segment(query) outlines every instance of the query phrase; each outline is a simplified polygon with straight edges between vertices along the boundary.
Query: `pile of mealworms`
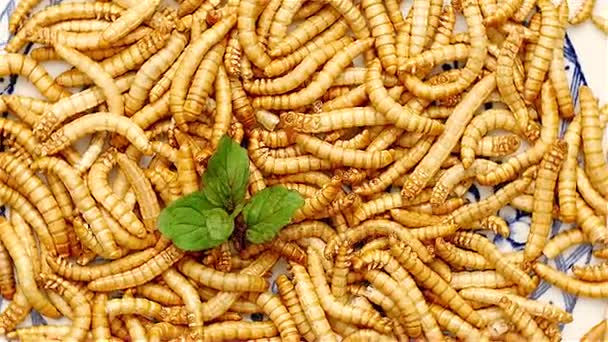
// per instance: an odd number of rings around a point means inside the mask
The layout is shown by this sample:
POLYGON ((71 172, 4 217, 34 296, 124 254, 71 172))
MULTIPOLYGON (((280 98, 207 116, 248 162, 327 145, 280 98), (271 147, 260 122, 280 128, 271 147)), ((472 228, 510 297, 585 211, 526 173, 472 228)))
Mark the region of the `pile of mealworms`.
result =
MULTIPOLYGON (((590 88, 582 85, 575 105, 565 70, 563 44, 566 28, 592 19, 598 28, 608 32, 608 20, 593 15, 594 0, 587 0, 570 16, 567 0, 458 0, 414 0, 410 10, 401 12, 399 0, 182 0, 177 7, 154 0, 120 0, 55 4, 33 11, 39 0, 20 0, 9 21, 13 35, 0 56, 0 76, 19 75, 30 81, 42 96, 4 95, 0 96, 0 128, 4 150, 0 154, 0 202, 8 208, 6 218, 0 218, 0 295, 12 301, 0 315, 0 332, 10 339, 84 341, 210 341, 233 340, 278 341, 406 341, 410 339, 486 341, 560 341, 562 325, 573 320, 572 315, 556 305, 528 298, 542 280, 576 296, 608 298, 608 263, 576 266, 567 275, 546 263, 574 245, 590 244, 597 259, 608 259, 608 167, 601 140, 608 117, 608 107, 601 108, 590 88), (157 217, 166 204, 201 188, 200 176, 224 134, 248 148, 250 173, 247 197, 275 183, 300 192, 306 202, 273 241, 236 250, 230 241, 202 252, 183 252, 158 232, 157 217), (497 213, 508 205, 531 214, 530 230, 523 251, 505 252, 494 243, 494 235, 509 236, 509 226, 497 213), (33 309, 49 318, 68 317, 69 325, 18 326, 33 309), (471 203, 465 197, 473 184, 496 187, 494 194, 471 203), (53 78, 42 64, 55 59, 74 67, 53 78), (288 263, 287 273, 276 276, 270 272, 281 258, 288 263), (574 225, 554 236, 550 232, 556 220, 574 225), (455 31, 456 17, 463 15, 467 30, 455 31), (562 137, 559 132, 560 119, 570 122, 562 137)), ((607 338, 608 330, 604 319, 584 337, 590 341, 607 338)))

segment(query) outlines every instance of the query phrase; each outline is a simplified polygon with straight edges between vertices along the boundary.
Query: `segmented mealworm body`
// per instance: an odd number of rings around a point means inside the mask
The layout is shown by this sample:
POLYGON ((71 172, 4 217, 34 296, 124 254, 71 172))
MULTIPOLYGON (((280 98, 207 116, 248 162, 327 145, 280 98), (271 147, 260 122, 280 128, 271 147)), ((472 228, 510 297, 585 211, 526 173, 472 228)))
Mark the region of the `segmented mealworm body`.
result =
POLYGON ((106 44, 110 44, 123 37, 138 26, 145 20, 153 14, 161 0, 146 0, 139 2, 135 2, 135 5, 122 13, 120 17, 101 33, 102 41, 106 44))
POLYGON ((599 29, 606 34, 608 34, 608 19, 605 18, 605 17, 594 15, 592 15, 591 19, 594 25, 599 29))
POLYGON ((111 150, 100 157, 92 166, 87 179, 91 193, 100 204, 126 229, 131 233, 140 238, 144 236, 146 231, 142 222, 132 213, 130 208, 125 201, 116 195, 112 190, 108 182, 109 175, 116 162, 116 160, 111 150))
POLYGON ((10 255, 15 265, 16 272, 19 283, 19 287, 23 290, 23 294, 31 305, 40 312, 48 316, 57 318, 61 316, 54 306, 50 303, 48 299, 37 285, 32 263, 29 259, 25 248, 19 239, 18 234, 10 224, 3 218, 0 222, 1 227, 0 232, 0 239, 10 255))
POLYGON ((599 191, 604 197, 608 196, 608 166, 606 162, 601 143, 603 134, 600 125, 598 117, 598 104, 591 91, 588 87, 583 86, 579 89, 581 108, 581 117, 583 150, 585 159, 585 168, 591 182, 595 189, 599 191))
POLYGON ((463 133, 468 122, 469 122, 473 115, 471 108, 477 108, 487 96, 494 90, 496 83, 494 75, 489 75, 476 84, 472 90, 466 95, 456 108, 446 123, 446 129, 430 149, 426 156, 419 162, 414 171, 403 184, 403 188, 401 194, 407 199, 411 199, 416 196, 439 169, 441 164, 449 155, 463 133))
POLYGON ((0 55, 0 75, 7 76, 15 74, 23 76, 30 80, 35 87, 40 91, 40 93, 52 101, 56 101, 63 97, 71 95, 70 93, 58 84, 55 81, 47 72, 42 65, 30 57, 24 55, 11 53, 8 53, 0 55))
POLYGON ((182 272, 202 285, 224 291, 237 291, 258 292, 266 290, 268 288, 268 284, 265 279, 255 276, 239 274, 220 272, 197 263, 193 260, 189 258, 181 260, 178 266, 181 272, 182 272))
POLYGON ((332 57, 324 66, 317 77, 303 89, 299 91, 283 95, 275 96, 262 96, 254 98, 253 102, 253 106, 257 108, 272 109, 285 109, 296 108, 312 104, 315 100, 320 98, 326 90, 330 88, 334 79, 351 63, 353 59, 371 47, 374 39, 368 38, 355 41, 332 57))
POLYGON ((311 279, 304 267, 293 263, 291 263, 291 271, 294 275, 295 289, 302 307, 305 308, 304 313, 307 320, 316 339, 321 338, 328 341, 336 341, 336 337, 332 331, 316 291, 311 279))
POLYGON ((554 45, 559 37, 560 28, 560 24, 556 9, 550 1, 542 0, 538 2, 540 9, 541 17, 540 36, 537 43, 534 48, 534 53, 528 69, 524 89, 524 100, 528 103, 532 103, 536 98, 541 89, 541 86, 549 69, 553 54, 554 45))
POLYGON ((119 134, 123 136, 132 144, 145 154, 150 154, 151 150, 150 143, 142 129, 131 121, 129 118, 117 116, 110 113, 99 112, 99 113, 89 114, 73 121, 53 133, 42 145, 38 150, 41 156, 52 155, 64 149, 83 136, 94 132, 107 131, 119 134))
POLYGON ((437 323, 452 333, 459 338, 463 339, 465 341, 489 341, 489 338, 482 332, 477 329, 473 326, 456 315, 449 310, 434 304, 430 304, 429 309, 437 321, 437 323))
POLYGON ((325 31, 292 53, 288 55, 272 60, 264 69, 265 76, 270 77, 275 77, 288 71, 299 63, 309 54, 320 49, 327 44, 342 38, 348 29, 348 26, 344 20, 345 19, 340 19, 325 31))
POLYGON ((456 245, 477 251, 486 258, 490 264, 496 265, 496 270, 506 278, 514 282, 526 292, 524 293, 529 293, 536 288, 537 284, 529 275, 516 265, 505 259, 502 254, 496 249, 495 245, 481 235, 467 232, 457 232, 451 239, 456 245))
POLYGON ((486 174, 478 175, 477 181, 484 185, 497 184, 515 178, 518 173, 526 168, 539 162, 551 143, 557 138, 559 123, 558 110, 554 91, 549 81, 544 83, 541 95, 541 111, 542 115, 541 120, 543 124, 541 128, 540 137, 533 146, 524 152, 512 157, 501 163, 498 167, 486 174))
POLYGON ((175 61, 183 50, 187 42, 186 36, 179 32, 173 32, 169 38, 165 47, 148 59, 140 68, 136 74, 128 94, 125 98, 125 113, 130 116, 143 107, 149 92, 160 77, 175 61))
POLYGON ((532 221, 528 238, 524 251, 524 262, 531 262, 540 256, 549 236, 553 220, 552 215, 554 195, 557 178, 567 149, 567 143, 561 140, 556 140, 545 154, 540 164, 539 170, 536 176, 534 194, 534 210, 532 214, 532 221))
POLYGON ((68 3, 49 6, 32 16, 23 26, 11 39, 4 49, 8 52, 16 52, 24 46, 29 38, 28 36, 32 30, 37 27, 41 27, 53 24, 60 21, 71 19, 101 19, 114 20, 123 12, 123 8, 113 3, 107 3, 98 2, 94 3, 68 3))
POLYGON ((185 253, 172 245, 156 254, 155 256, 139 266, 130 270, 102 277, 92 281, 87 284, 88 288, 93 291, 101 291, 105 292, 132 287, 143 284, 149 281, 159 275, 178 261, 185 253))
POLYGON ((423 133, 427 134, 436 135, 443 131, 443 127, 439 122, 426 118, 421 117, 410 112, 408 113, 407 109, 402 107, 389 97, 380 77, 380 64, 378 60, 374 60, 368 69, 366 76, 366 91, 374 107, 380 112, 385 115, 387 119, 394 123, 398 127, 410 131, 423 133))
POLYGON ((267 95, 282 94, 294 89, 303 83, 321 66, 352 42, 352 39, 347 36, 324 45, 319 49, 313 51, 303 59, 301 63, 296 66, 292 71, 278 78, 258 79, 244 82, 244 87, 249 94, 258 95, 267 95))
POLYGON ((515 303, 506 297, 502 297, 498 304, 498 305, 510 318, 517 328, 525 338, 536 341, 549 341, 549 340, 530 315, 520 308, 518 304, 515 303))
MULTIPOLYGON (((142 37, 133 44, 116 54, 100 62, 99 65, 113 77, 119 76, 143 64, 148 58, 154 54, 164 46, 170 34, 156 30, 155 31, 142 33, 142 37)), ((57 78, 57 82, 65 86, 75 87, 87 85, 92 82, 89 77, 80 71, 71 69, 61 74, 57 78)), ((66 42, 60 41, 66 45, 70 45, 66 42)), ((130 35, 135 35, 136 31, 130 35)), ((88 38, 83 40, 88 42, 88 38)))
POLYGON ((431 100, 436 100, 452 96, 460 93, 465 89, 470 86, 481 73, 486 58, 488 41, 485 29, 482 23, 482 16, 476 2, 472 1, 468 1, 465 5, 464 12, 471 39, 470 57, 461 72, 461 76, 452 82, 441 84, 427 84, 415 75, 401 72, 398 75, 408 90, 417 96, 431 100))
POLYGON ((65 221, 62 216, 60 209, 51 192, 34 173, 30 170, 29 166, 23 163, 11 155, 3 152, 0 156, 0 167, 4 170, 11 176, 11 180, 25 196, 29 198, 39 211, 48 226, 48 230, 51 235, 58 254, 64 256, 69 255, 69 249, 65 221))
POLYGON ((361 6, 369 23, 372 37, 375 39, 375 48, 377 49, 379 57, 384 69, 391 75, 396 73, 397 69, 397 58, 395 46, 395 38, 394 29, 391 23, 385 7, 381 1, 373 0, 362 1, 361 6))
POLYGON ((576 200, 577 217, 576 222, 587 238, 592 243, 605 243, 608 239, 608 231, 606 231, 606 226, 602 219, 578 196, 576 200))
POLYGON ((322 9, 295 28, 292 32, 288 32, 286 36, 274 47, 269 52, 271 57, 276 57, 288 55, 296 51, 316 36, 322 33, 325 29, 329 27, 340 18, 340 14, 334 9, 328 6, 322 9))
POLYGON ((304 2, 304 0, 292 0, 288 1, 283 1, 279 7, 270 26, 267 44, 269 49, 272 51, 281 43, 287 32, 287 27, 293 20, 294 15, 304 2))
POLYGON ((40 275, 44 283, 44 287, 55 291, 67 300, 74 314, 70 328, 66 335, 62 337, 63 340, 68 341, 80 341, 85 337, 90 328, 91 316, 91 307, 89 301, 85 295, 84 291, 65 280, 58 277, 56 275, 44 273, 40 275))

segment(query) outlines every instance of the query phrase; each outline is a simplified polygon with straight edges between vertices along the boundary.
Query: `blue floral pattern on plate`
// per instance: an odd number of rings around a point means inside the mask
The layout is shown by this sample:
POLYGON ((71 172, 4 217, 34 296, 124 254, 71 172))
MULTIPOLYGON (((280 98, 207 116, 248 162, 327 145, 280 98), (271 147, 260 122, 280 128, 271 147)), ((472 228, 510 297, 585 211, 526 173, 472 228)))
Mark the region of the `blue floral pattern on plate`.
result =
MULTIPOLYGON (((510 238, 504 238, 499 236, 489 235, 501 250, 522 250, 526 240, 531 219, 530 214, 509 207, 500 210, 499 215, 507 221, 511 231, 510 238)), ((570 37, 566 36, 564 50, 564 54, 566 62, 566 69, 570 82, 570 88, 574 101, 578 100, 578 87, 587 83, 570 37)), ((563 271, 567 271, 575 264, 585 264, 591 262, 591 247, 587 245, 580 245, 570 249, 548 263, 563 271)), ((554 289, 543 281, 530 297, 551 302, 566 309, 568 312, 572 312, 577 304, 578 298, 554 289)), ((5 46, 9 39, 8 26, 8 19, 15 6, 16 0, 0 0, 0 41, 0 50, 5 46)), ((467 197, 468 201, 477 201, 488 196, 493 192, 493 188, 474 185, 469 190, 467 197)), ((18 77, 12 76, 0 78, 0 94, 11 94, 18 87, 18 77)), ((56 320, 46 318, 35 311, 33 311, 22 325, 36 325, 55 324, 56 320)), ((555 220, 551 234, 553 235, 570 228, 570 226, 555 220)), ((56 4, 62 0, 44 0, 42 5, 56 4)), ((4 310, 9 302, 0 298, 0 310, 4 310)), ((563 134, 567 124, 563 121, 559 133, 563 134)), ((443 68, 448 69, 458 65, 447 65, 443 68)), ((26 53, 31 49, 31 44, 26 47, 26 53)), ((276 285, 271 289, 276 292, 276 285)), ((0 214, 4 214, 3 208, 0 214)))

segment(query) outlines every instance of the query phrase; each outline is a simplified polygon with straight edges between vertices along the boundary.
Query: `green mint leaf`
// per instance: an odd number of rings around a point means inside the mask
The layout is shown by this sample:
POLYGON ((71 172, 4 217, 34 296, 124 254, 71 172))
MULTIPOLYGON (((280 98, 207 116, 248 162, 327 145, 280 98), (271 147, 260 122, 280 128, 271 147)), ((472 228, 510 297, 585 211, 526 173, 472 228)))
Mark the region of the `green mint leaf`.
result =
POLYGON ((214 205, 218 207, 222 207, 228 211, 234 210, 236 206, 242 203, 245 195, 249 174, 249 162, 247 151, 234 141, 227 136, 223 136, 220 141, 217 149, 213 156, 209 160, 207 169, 202 176, 203 187, 203 191, 208 200, 214 205))
POLYGON ((159 229, 162 234, 173 241, 176 246, 187 251, 196 251, 203 250, 215 247, 226 241, 229 237, 234 229, 234 225, 233 221, 227 213, 221 208, 217 208, 207 200, 204 194, 200 192, 195 192, 179 199, 173 202, 167 207, 162 210, 158 220, 159 229))
POLYGON ((257 244, 266 242, 272 240, 280 230, 282 228, 289 223, 296 210, 304 204, 304 200, 298 192, 281 186, 273 186, 256 193, 243 209, 243 214, 244 220, 247 226, 246 235, 247 240, 257 244))

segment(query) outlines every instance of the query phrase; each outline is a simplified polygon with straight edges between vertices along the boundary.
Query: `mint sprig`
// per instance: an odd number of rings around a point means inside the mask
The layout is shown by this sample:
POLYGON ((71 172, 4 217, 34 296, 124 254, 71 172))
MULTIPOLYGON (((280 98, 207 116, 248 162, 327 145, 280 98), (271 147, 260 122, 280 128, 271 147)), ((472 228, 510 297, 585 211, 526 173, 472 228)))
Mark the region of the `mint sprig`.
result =
POLYGON ((208 162, 208 167, 202 176, 203 189, 185 196, 171 203, 161 211, 158 222, 160 232, 178 247, 188 251, 200 251, 218 246, 229 239, 234 230, 234 220, 245 223, 245 234, 248 241, 254 243, 261 243, 271 240, 291 219, 296 210, 303 205, 304 200, 298 192, 279 186, 274 186, 258 192, 246 203, 245 198, 249 175, 249 160, 246 150, 225 135, 220 141, 217 150, 208 162))

